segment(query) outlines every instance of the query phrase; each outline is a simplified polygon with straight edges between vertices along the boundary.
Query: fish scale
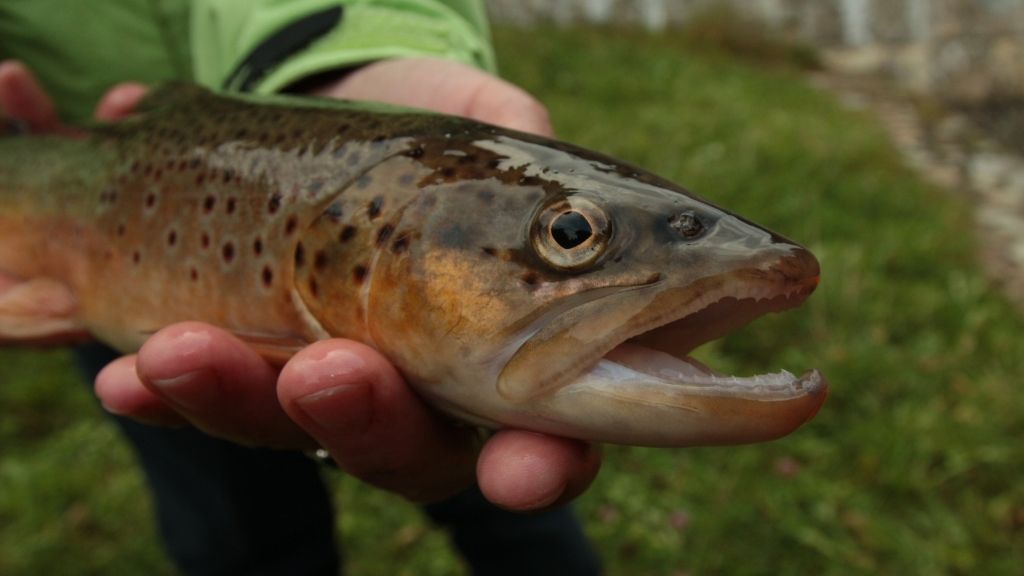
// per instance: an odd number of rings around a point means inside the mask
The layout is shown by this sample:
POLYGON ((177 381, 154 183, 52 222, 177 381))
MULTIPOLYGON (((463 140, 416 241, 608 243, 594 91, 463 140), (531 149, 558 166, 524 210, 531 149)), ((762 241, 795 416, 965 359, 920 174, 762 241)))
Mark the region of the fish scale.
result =
POLYGON ((814 415, 828 388, 817 371, 798 377, 780 371, 776 379, 712 377, 686 363, 689 349, 766 313, 796 306, 816 287, 820 271, 808 251, 639 168, 571 145, 458 118, 373 105, 280 97, 218 96, 193 86, 177 85, 157 90, 139 106, 139 115, 116 124, 93 126, 79 138, 9 134, 0 140, 0 271, 27 281, 21 288, 0 295, 0 341, 38 340, 72 325, 125 352, 137 349, 149 334, 174 322, 197 319, 229 330, 269 359, 280 363, 309 342, 330 337, 347 337, 372 345, 392 361, 425 399, 458 418, 487 427, 513 426, 585 439, 651 445, 718 444, 764 440, 786 434, 814 415))

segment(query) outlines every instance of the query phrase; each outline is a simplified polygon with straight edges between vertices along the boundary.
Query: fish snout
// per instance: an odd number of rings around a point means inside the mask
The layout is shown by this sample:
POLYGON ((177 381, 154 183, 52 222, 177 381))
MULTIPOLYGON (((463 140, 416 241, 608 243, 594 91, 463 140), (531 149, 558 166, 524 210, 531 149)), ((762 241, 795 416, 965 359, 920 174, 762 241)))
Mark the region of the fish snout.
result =
POLYGON ((784 250, 783 255, 771 266, 771 270, 780 276, 785 284, 798 287, 802 293, 809 294, 814 291, 820 280, 821 270, 819 261, 808 249, 791 242, 786 241, 778 247, 784 250))

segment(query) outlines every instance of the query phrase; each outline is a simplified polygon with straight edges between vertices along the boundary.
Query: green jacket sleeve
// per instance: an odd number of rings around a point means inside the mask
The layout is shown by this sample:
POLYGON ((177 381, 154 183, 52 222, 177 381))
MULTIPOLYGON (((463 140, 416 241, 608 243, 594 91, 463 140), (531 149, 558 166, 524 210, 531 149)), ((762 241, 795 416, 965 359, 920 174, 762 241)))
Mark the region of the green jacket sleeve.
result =
POLYGON ((452 59, 492 71, 495 67, 483 5, 477 0, 194 0, 191 18, 191 47, 194 77, 198 83, 217 89, 245 89, 260 93, 272 93, 311 75, 355 66, 375 60, 407 56, 434 56, 452 59), (334 23, 325 30, 318 30, 303 44, 300 29, 282 42, 290 27, 324 13, 336 16, 334 23), (252 65, 254 53, 264 56, 259 66, 252 65))

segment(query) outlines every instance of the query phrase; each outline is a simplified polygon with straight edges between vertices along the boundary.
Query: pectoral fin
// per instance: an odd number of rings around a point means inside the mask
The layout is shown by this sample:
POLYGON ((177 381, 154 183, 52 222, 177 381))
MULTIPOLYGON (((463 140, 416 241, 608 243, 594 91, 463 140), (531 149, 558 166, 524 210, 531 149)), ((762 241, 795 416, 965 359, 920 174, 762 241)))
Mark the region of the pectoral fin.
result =
POLYGON ((295 336, 251 333, 232 331, 234 335, 248 345, 267 361, 276 366, 283 366, 294 354, 310 343, 304 339, 295 336))
POLYGON ((65 284, 48 278, 36 278, 4 287, 0 286, 0 344, 34 344, 83 339, 87 331, 76 316, 77 305, 74 295, 65 284))

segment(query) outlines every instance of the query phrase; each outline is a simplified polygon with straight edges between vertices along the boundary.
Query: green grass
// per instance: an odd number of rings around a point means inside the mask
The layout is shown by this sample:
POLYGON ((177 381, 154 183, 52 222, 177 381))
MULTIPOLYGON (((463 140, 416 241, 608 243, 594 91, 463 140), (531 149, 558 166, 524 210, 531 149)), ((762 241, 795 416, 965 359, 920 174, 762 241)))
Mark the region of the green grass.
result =
MULTIPOLYGON (((547 102, 561 137, 648 167, 809 246, 823 262, 823 284, 803 309, 765 319, 701 352, 716 368, 747 373, 779 368, 819 367, 832 382, 832 396, 816 419, 791 437, 769 444, 732 448, 669 450, 608 447, 603 473, 578 506, 612 574, 1016 574, 1024 563, 1024 399, 1018 388, 1024 372, 1024 325, 975 264, 970 206, 963 199, 929 186, 905 167, 873 118, 846 110, 786 67, 743 64, 723 55, 696 51, 669 39, 614 32, 502 32, 498 37, 503 73, 547 102)), ((74 385, 66 354, 0 352, 0 574, 169 573, 154 538, 147 498, 129 453, 82 386, 74 385)), ((340 523, 352 574, 452 574, 461 570, 440 535, 409 504, 339 476, 340 523)))

